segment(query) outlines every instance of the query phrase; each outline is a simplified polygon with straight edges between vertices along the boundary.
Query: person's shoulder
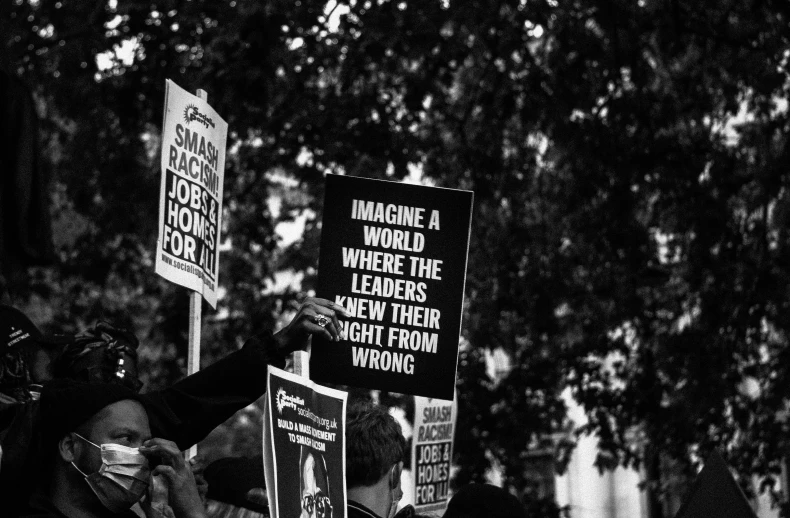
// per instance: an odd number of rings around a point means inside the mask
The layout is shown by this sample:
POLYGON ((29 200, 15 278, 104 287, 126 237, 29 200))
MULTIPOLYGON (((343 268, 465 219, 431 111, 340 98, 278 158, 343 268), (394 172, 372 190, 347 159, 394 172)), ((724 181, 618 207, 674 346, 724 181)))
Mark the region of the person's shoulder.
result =
POLYGON ((17 516, 20 518, 68 518, 63 513, 59 511, 45 495, 41 489, 36 489, 32 494, 25 509, 17 516))
POLYGON ((66 516, 56 510, 55 511, 39 510, 28 510, 19 515, 18 514, 18 518, 67 518, 66 516))
POLYGON ((67 518, 66 516, 54 507, 50 508, 38 507, 33 506, 29 507, 18 515, 18 518, 67 518))
POLYGON ((347 518, 381 518, 371 510, 365 506, 359 503, 352 500, 348 500, 347 510, 346 514, 347 518))

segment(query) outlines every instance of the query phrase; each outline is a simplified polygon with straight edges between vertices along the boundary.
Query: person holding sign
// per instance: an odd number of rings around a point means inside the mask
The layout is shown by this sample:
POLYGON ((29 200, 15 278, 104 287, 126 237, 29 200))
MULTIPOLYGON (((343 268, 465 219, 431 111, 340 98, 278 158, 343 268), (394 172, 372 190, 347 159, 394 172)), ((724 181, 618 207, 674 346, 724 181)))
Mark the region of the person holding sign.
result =
MULTIPOLYGON (((296 350, 305 349, 312 335, 319 335, 326 340, 337 341, 340 337, 338 315, 345 316, 345 310, 330 301, 318 298, 307 298, 300 306, 290 323, 275 334, 267 331, 249 339, 242 349, 233 353, 162 391, 140 395, 146 401, 151 428, 155 435, 173 441, 182 451, 203 439, 209 433, 239 410, 251 404, 266 392, 266 372, 268 365, 284 368, 286 356, 296 350)), ((10 424, 3 431, 2 446, 4 453, 0 470, 0 498, 6 509, 17 509, 24 504, 32 491, 33 469, 38 452, 32 446, 38 443, 42 430, 37 420, 38 401, 11 405, 0 411, 3 422, 10 424)), ((104 327, 101 350, 118 340, 120 335, 104 327)), ((78 363, 60 373, 66 377, 81 372, 85 365, 78 363)), ((126 371, 133 370, 134 355, 123 355, 126 371)), ((106 379, 85 379, 91 382, 121 382, 125 380, 114 375, 106 379)), ((106 356, 100 353, 97 357, 102 363, 106 356)), ((136 342, 128 347, 136 349, 136 342)))

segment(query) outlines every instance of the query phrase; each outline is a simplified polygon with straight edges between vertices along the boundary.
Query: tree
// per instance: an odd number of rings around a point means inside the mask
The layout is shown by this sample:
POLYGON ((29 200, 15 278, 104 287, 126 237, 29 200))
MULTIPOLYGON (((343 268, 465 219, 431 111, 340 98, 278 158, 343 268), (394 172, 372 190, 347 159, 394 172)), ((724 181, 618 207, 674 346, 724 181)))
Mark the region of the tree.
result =
MULTIPOLYGON (((34 87, 41 102, 48 154, 56 173, 55 210, 63 227, 78 228, 60 243, 61 267, 40 271, 29 287, 41 301, 83 321, 101 313, 130 320, 168 360, 156 362, 156 385, 172 380, 185 350, 185 296, 151 276, 157 170, 156 158, 164 79, 170 76, 187 89, 204 88, 232 128, 225 184, 225 235, 230 245, 220 261, 226 318, 209 321, 210 361, 252 331, 252 324, 267 325, 300 294, 267 292, 267 282, 280 269, 302 274, 301 291, 313 288, 325 171, 398 180, 419 173, 426 182, 476 191, 459 387, 463 436, 457 442, 458 483, 483 478, 493 459, 503 467, 507 485, 520 491, 526 486, 525 450, 567 427, 562 391, 568 385, 590 418, 586 431, 600 437, 599 467, 646 464, 650 487, 661 486, 661 465, 672 459, 687 476, 698 459, 717 446, 745 481, 754 473, 771 486, 786 448, 787 322, 787 175, 788 5, 776 2, 733 2, 695 6, 677 1, 519 1, 318 3, 302 2, 206 2, 18 2, 4 18, 8 63, 34 87), (304 236, 284 250, 277 248, 276 224, 307 214, 304 236), (514 366, 502 380, 490 380, 485 372, 485 351, 503 350, 514 366), (131 41, 135 57, 97 70, 97 57, 131 41), (277 208, 265 202, 273 192, 283 200, 277 208), (754 380, 760 390, 744 390, 754 380)), ((402 398, 385 394, 382 401, 405 405, 402 398)))

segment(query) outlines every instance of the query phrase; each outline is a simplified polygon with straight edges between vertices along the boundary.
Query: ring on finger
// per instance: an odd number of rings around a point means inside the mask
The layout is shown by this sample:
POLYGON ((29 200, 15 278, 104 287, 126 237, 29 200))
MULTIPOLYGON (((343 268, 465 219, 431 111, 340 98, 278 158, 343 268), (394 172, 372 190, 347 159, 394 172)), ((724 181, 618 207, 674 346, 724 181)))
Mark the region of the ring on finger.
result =
POLYGON ((315 324, 323 328, 327 327, 326 326, 330 321, 330 319, 323 315, 317 315, 315 318, 315 324))

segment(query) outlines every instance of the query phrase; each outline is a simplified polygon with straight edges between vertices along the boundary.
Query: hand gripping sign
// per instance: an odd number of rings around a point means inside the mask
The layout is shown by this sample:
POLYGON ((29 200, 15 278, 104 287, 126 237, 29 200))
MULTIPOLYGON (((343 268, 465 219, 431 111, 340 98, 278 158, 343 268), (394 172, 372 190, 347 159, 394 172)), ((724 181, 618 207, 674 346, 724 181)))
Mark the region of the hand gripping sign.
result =
POLYGON ((473 192, 335 175, 327 175, 319 263, 317 295, 344 306, 350 315, 342 324, 345 340, 331 343, 314 336, 321 344, 312 349, 310 365, 312 379, 324 383, 335 383, 452 400, 454 391, 473 198, 473 192))
POLYGON ((347 393, 313 384, 309 379, 269 366, 264 413, 263 438, 264 468, 271 515, 275 518, 297 518, 301 516, 324 518, 345 518, 347 500, 345 477, 345 420, 347 393))
POLYGON ((159 216, 159 230, 157 244, 155 272, 171 281, 200 293, 212 307, 216 309, 219 244, 226 142, 228 125, 206 101, 182 89, 169 79, 166 84, 165 109, 163 127, 159 216))

